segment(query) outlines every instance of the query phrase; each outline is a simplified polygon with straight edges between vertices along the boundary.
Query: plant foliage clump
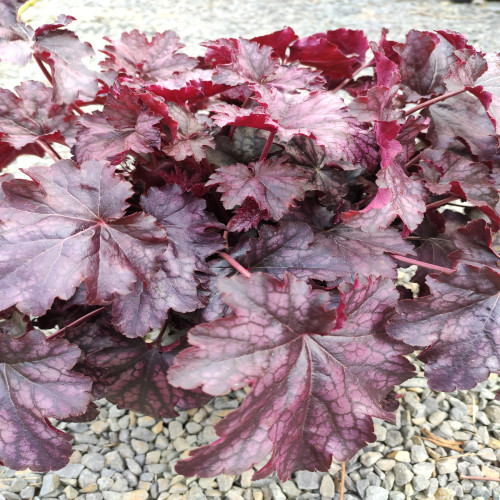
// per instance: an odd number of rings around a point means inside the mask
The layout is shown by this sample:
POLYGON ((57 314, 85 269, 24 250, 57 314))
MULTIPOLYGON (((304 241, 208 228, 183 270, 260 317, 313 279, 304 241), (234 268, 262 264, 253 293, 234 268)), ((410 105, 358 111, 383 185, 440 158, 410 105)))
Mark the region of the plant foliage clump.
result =
POLYGON ((119 406, 157 417, 172 417, 231 390, 250 386, 245 402, 215 427, 220 440, 195 450, 175 467, 183 475, 238 474, 267 459, 255 479, 276 472, 282 480, 298 469, 328 470, 333 457, 344 462, 374 438, 372 417, 391 419, 397 406, 394 387, 413 375, 413 366, 405 356, 419 349, 430 387, 439 390, 469 389, 500 369, 500 277, 495 243, 500 225, 499 205, 500 55, 479 52, 459 33, 410 31, 402 44, 389 40, 384 30, 378 42, 369 42, 361 31, 342 29, 300 38, 290 28, 253 39, 221 39, 204 43, 205 53, 198 59, 186 56, 174 32, 156 33, 151 39, 135 30, 107 43, 97 72, 86 65, 94 50, 66 27, 73 19, 67 15, 34 30, 18 21, 16 0, 0 3, 0 60, 21 63, 35 58, 48 82, 25 81, 12 91, 0 88, 0 169, 21 155, 50 156, 53 164, 0 175, 0 460, 9 468, 42 471, 61 469, 69 461, 71 436, 56 430, 47 419, 89 421, 98 415, 93 401, 105 397, 119 406), (413 292, 397 285, 397 267, 417 264, 413 292))

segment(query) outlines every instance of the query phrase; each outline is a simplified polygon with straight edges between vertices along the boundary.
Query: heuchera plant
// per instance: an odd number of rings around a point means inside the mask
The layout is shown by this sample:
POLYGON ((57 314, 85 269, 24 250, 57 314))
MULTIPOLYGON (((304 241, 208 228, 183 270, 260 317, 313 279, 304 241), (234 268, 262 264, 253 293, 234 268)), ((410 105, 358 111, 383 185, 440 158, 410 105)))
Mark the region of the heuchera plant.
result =
POLYGON ((492 238, 500 226, 499 206, 500 56, 475 50, 462 35, 451 31, 409 32, 403 44, 388 40, 384 30, 378 42, 369 42, 361 31, 342 29, 300 38, 290 28, 253 39, 221 39, 204 43, 205 54, 196 59, 183 54, 177 36, 169 30, 149 38, 134 30, 107 44, 97 72, 86 65, 95 52, 66 27, 73 19, 67 15, 34 30, 16 20, 17 0, 0 2, 0 60, 24 64, 34 57, 49 84, 30 81, 0 93, 0 167, 5 167, 21 154, 49 155, 54 164, 0 175, 0 460, 9 468, 42 471, 61 469, 69 461, 71 436, 55 429, 48 420, 90 421, 98 414, 92 401, 104 397, 117 405, 160 418, 199 406, 231 390, 248 387, 245 402, 216 426, 219 440, 192 452, 175 467, 183 475, 238 474, 267 459, 254 479, 276 472, 283 481, 299 469, 327 471, 333 458, 344 462, 374 438, 372 417, 391 419, 398 403, 393 388, 413 375, 413 366, 405 356, 419 349, 430 387, 439 390, 469 389, 500 369, 500 275, 492 238), (417 264, 418 296, 397 284, 397 267, 417 264), (52 147, 68 146, 64 160, 52 147))

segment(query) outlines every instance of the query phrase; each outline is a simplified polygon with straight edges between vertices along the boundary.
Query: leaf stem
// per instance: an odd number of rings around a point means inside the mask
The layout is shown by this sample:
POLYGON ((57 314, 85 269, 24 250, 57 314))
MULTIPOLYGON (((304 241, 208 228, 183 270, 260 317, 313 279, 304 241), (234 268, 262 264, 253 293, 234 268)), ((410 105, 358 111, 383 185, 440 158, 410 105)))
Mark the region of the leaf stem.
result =
POLYGON ((266 159, 273 142, 276 132, 275 130, 271 131, 270 132, 263 150, 260 156, 259 161, 266 159))
POLYGON ((52 86, 53 84, 53 80, 52 76, 41 59, 40 59, 38 55, 34 55, 34 58, 44 75, 47 79, 52 86))
POLYGON ((447 93, 426 101, 412 108, 405 112, 405 117, 410 115, 420 110, 428 107, 436 103, 465 92, 466 90, 465 88, 460 90, 447 93))
POLYGON ((455 270, 420 261, 418 260, 390 253, 389 255, 393 258, 402 262, 411 264, 430 269, 435 271, 439 271, 447 274, 451 274, 455 272, 455 270))
POLYGON ((167 328, 169 321, 169 316, 167 313, 167 317, 164 322, 159 333, 157 338, 155 339, 154 343, 157 344, 161 346, 161 342, 164 335, 167 329, 167 328))
MULTIPOLYGON (((253 93, 252 91, 245 99, 240 107, 240 109, 243 109, 247 107, 251 101, 253 93)), ((236 128, 236 125, 232 125, 229 131, 228 137, 231 139, 233 138, 236 128)))
POLYGON ((219 252, 219 255, 223 258, 233 267, 244 276, 247 278, 251 278, 251 273, 246 269, 239 263, 229 255, 227 253, 223 252, 219 252))
POLYGON ((47 337, 46 340, 50 340, 54 338, 59 336, 68 329, 79 325, 87 320, 103 311, 106 307, 101 307, 99 308, 94 310, 90 312, 78 319, 67 325, 61 329, 47 337))
POLYGON ((405 170, 410 166, 412 165, 421 159, 423 152, 423 151, 421 152, 409 160, 404 166, 405 170))
POLYGON ((448 197, 426 205, 426 209, 431 209, 447 204, 460 199, 459 197, 455 197, 451 196, 453 197, 448 197))
POLYGON ((341 470, 340 489, 340 499, 338 500, 343 500, 344 498, 345 483, 346 467, 345 462, 342 462, 341 466, 341 470))
POLYGON ((41 147, 51 158, 54 162, 61 160, 61 157, 48 143, 41 139, 36 139, 35 143, 41 147))
POLYGON ((85 113, 77 104, 73 103, 70 105, 70 109, 71 108, 75 111, 80 115, 84 115, 85 113))
POLYGON ((462 475, 461 474, 460 479, 474 480, 483 481, 491 481, 500 482, 500 478, 485 477, 475 476, 468 476, 462 475))
POLYGON ((349 83, 353 80, 356 75, 364 69, 370 66, 374 63, 374 59, 369 60, 371 61, 366 62, 359 67, 355 70, 350 78, 346 78, 338 85, 331 91, 334 93, 342 89, 349 83))

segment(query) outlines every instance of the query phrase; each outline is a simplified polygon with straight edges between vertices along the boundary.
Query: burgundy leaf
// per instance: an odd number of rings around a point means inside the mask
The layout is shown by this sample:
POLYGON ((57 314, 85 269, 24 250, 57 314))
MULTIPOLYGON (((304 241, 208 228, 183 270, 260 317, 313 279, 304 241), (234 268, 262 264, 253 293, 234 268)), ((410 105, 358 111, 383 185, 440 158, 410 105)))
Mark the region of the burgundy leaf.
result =
POLYGON ((368 168, 373 168, 378 159, 378 153, 372 132, 366 128, 350 115, 341 98, 330 92, 319 91, 306 94, 285 94, 273 89, 261 87, 257 91, 260 96, 255 98, 266 108, 270 118, 276 125, 281 139, 288 142, 296 134, 313 137, 320 145, 324 146, 329 157, 335 162, 359 163, 368 168))
POLYGON ((70 160, 62 160, 49 167, 33 167, 25 171, 33 180, 15 179, 2 185, 5 195, 0 206, 1 233, 0 258, 0 311, 17 303, 20 311, 39 316, 49 308, 55 298, 69 299, 83 280, 87 284, 87 302, 94 303, 111 300, 115 293, 129 293, 137 279, 146 280, 159 268, 155 260, 165 251, 165 232, 153 218, 140 212, 123 217, 127 205, 125 201, 131 194, 130 184, 114 174, 114 169, 95 161, 86 162, 80 167, 70 160))
POLYGON ((257 228, 259 223, 263 220, 268 220, 270 217, 268 211, 260 209, 259 205, 254 198, 247 198, 242 205, 234 210, 234 214, 228 223, 228 229, 231 231, 247 231, 253 228, 257 228))
POLYGON ((211 56, 219 60, 224 60, 224 64, 217 64, 214 79, 214 83, 231 85, 254 84, 266 85, 282 90, 294 91, 299 88, 306 88, 311 89, 320 88, 324 82, 318 72, 314 72, 306 68, 301 68, 296 65, 281 65, 273 55, 272 47, 244 39, 221 39, 203 44, 209 48, 211 56))
POLYGON ((426 31, 410 30, 406 37, 406 43, 397 45, 393 48, 401 57, 401 63, 400 70, 408 101, 416 101, 423 97, 429 98, 446 92, 445 79, 450 72, 450 66, 459 60, 455 54, 456 48, 440 34, 426 31))
POLYGON ((282 59, 285 59, 287 50, 290 44, 294 41, 298 39, 298 37, 292 28, 287 27, 282 30, 276 31, 268 35, 259 36, 251 39, 252 42, 257 42, 262 45, 270 46, 273 50, 274 55, 282 59))
POLYGON ((360 228, 368 232, 373 233, 388 226, 398 215, 410 230, 415 230, 422 220, 426 209, 423 199, 425 192, 420 180, 413 177, 408 177, 400 165, 393 163, 390 168, 383 169, 378 173, 377 182, 379 188, 375 197, 365 208, 359 211, 352 210, 341 215, 348 226, 360 228))
POLYGON ((287 161, 296 164, 310 172, 312 188, 324 194, 321 198, 322 203, 329 206, 339 203, 343 197, 347 195, 348 189, 345 173, 336 165, 329 162, 324 149, 315 143, 314 139, 298 135, 293 138, 290 142, 284 144, 287 155, 287 161))
POLYGON ((190 156, 194 157, 197 161, 201 161, 206 155, 205 148, 214 148, 215 143, 211 135, 207 132, 206 127, 197 120, 194 114, 190 113, 180 106, 173 103, 168 104, 168 110, 170 117, 177 123, 177 132, 175 137, 172 142, 163 147, 163 151, 168 155, 173 157, 176 161, 181 161, 190 156))
POLYGON ((445 79, 445 84, 448 90, 453 91, 461 90, 465 88, 469 88, 473 86, 478 78, 485 72, 488 66, 487 62, 482 53, 480 53, 470 49, 456 50, 454 55, 459 59, 450 66, 450 73, 445 79))
POLYGON ((489 169, 485 164, 471 161, 448 150, 440 150, 426 149, 423 153, 424 162, 420 164, 428 189, 436 194, 443 195, 450 192, 460 197, 465 197, 473 204, 480 206, 487 204, 494 210, 499 200, 499 194, 489 174, 489 169))
POLYGON ((493 53, 489 53, 486 57, 488 68, 484 74, 476 81, 476 84, 482 87, 482 91, 489 97, 489 104, 486 106, 488 114, 496 128, 497 134, 500 134, 500 55, 493 53))
POLYGON ((179 41, 178 36, 172 31, 166 31, 162 33, 155 33, 149 42, 147 35, 136 30, 122 33, 120 40, 113 41, 106 37, 104 38, 111 43, 105 46, 103 51, 108 57, 100 65, 105 68, 122 72, 130 76, 140 78, 146 81, 160 81, 168 79, 172 74, 185 71, 194 68, 196 64, 196 60, 178 52, 183 46, 179 41))
POLYGON ((8 143, 17 149, 21 149, 25 146, 33 143, 38 139, 42 139, 48 142, 56 141, 63 142, 65 137, 75 120, 75 116, 66 114, 64 107, 52 102, 52 91, 40 82, 28 81, 15 88, 17 95, 7 89, 0 89, 0 133, 3 141, 8 143))
POLYGON ((431 346, 419 357, 427 364, 426 373, 429 384, 433 389, 450 392, 459 389, 469 389, 486 379, 490 372, 498 372, 500 368, 500 309, 499 305, 500 285, 500 274, 487 267, 478 268, 466 265, 459 267, 456 273, 450 274, 431 275, 426 279, 433 295, 411 300, 405 300, 398 303, 396 316, 390 322, 388 329, 391 336, 414 346, 431 346))
MULTIPOLYGON (((6 142, 2 142, 0 139, 0 171, 5 167, 12 163, 18 156, 25 154, 34 155, 39 157, 43 157, 45 155, 45 151, 37 144, 30 144, 18 150, 6 142)), ((0 190, 0 200, 2 197, 2 193, 0 190)))
POLYGON ((173 363, 175 358, 183 349, 181 340, 165 347, 160 347, 155 344, 149 344, 137 339, 129 339, 117 337, 111 345, 89 355, 89 362, 98 368, 106 369, 107 379, 106 398, 120 408, 127 408, 157 418, 172 418, 178 415, 174 407, 184 410, 198 407, 207 403, 210 397, 197 390, 185 390, 172 386, 167 379, 167 371, 173 363))
POLYGON ((437 103, 424 110, 423 114, 431 118, 431 125, 427 137, 431 142, 434 149, 453 149, 453 146, 460 146, 459 140, 463 140, 469 147, 472 153, 478 157, 480 161, 487 161, 492 159, 498 147, 498 141, 495 136, 495 129, 481 103, 475 96, 464 93, 437 103))
POLYGON ((33 330, 17 339, 0 331, 0 403, 0 459, 7 467, 19 470, 29 467, 33 471, 58 470, 66 465, 71 454, 71 436, 56 429, 47 422, 48 417, 64 419, 72 415, 76 416, 84 413, 90 401, 91 380, 70 371, 80 355, 79 349, 64 340, 55 340, 47 341, 42 331, 33 330))
POLYGON ((353 283, 358 274, 366 276, 372 275, 396 278, 396 262, 387 253, 414 254, 413 247, 399 237, 396 230, 390 228, 373 234, 368 233, 341 225, 337 226, 315 236, 308 224, 301 222, 285 222, 277 228, 265 225, 261 227, 259 238, 249 240, 250 250, 247 254, 248 268, 254 271, 263 271, 281 279, 287 271, 300 278, 312 278, 333 282, 339 278, 353 283))
POLYGON ((289 59, 319 69, 327 76, 335 80, 347 78, 351 78, 354 72, 365 61, 365 54, 369 47, 366 37, 361 30, 350 30, 343 28, 323 33, 319 33, 297 40, 291 47, 289 59))
POLYGON ((255 273, 249 279, 239 276, 222 280, 220 284, 226 302, 234 310, 234 315, 208 324, 198 325, 189 332, 189 341, 193 346, 179 355, 169 373, 171 383, 188 389, 200 386, 210 394, 220 394, 252 383, 252 389, 241 407, 234 411, 216 426, 219 440, 192 453, 189 458, 178 463, 176 469, 179 474, 212 477, 221 473, 236 474, 248 469, 272 453, 268 462, 254 476, 255 480, 275 471, 283 481, 295 470, 308 469, 328 470, 333 456, 339 460, 348 460, 367 442, 375 439, 371 417, 391 418, 391 414, 381 409, 381 402, 394 385, 411 376, 410 364, 401 356, 409 350, 391 341, 383 332, 381 324, 399 296, 390 281, 375 280, 344 286, 341 311, 347 318, 342 329, 333 332, 338 319, 336 310, 327 310, 330 300, 328 292, 314 290, 292 275, 287 275, 284 283, 263 273, 255 273))
POLYGON ((271 218, 278 220, 295 205, 296 201, 303 199, 305 191, 309 184, 309 177, 306 171, 285 162, 284 158, 275 158, 266 160, 260 160, 249 165, 239 164, 219 168, 210 178, 206 186, 218 185, 217 191, 223 193, 221 198, 225 207, 230 209, 243 204, 247 198, 253 199, 258 205, 261 210, 267 210, 271 218))
POLYGON ((160 130, 155 127, 162 117, 150 111, 128 87, 122 86, 113 90, 107 97, 103 111, 96 111, 89 115, 82 116, 79 120, 82 129, 78 134, 75 155, 78 162, 96 159, 106 159, 114 165, 119 164, 126 156, 129 151, 140 153, 151 152, 160 146, 160 130))
POLYGON ((216 114, 212 117, 214 123, 220 127, 228 125, 232 125, 240 127, 248 127, 276 132, 279 126, 271 120, 269 115, 266 110, 260 107, 254 108, 241 108, 235 105, 215 104, 209 108, 216 114))
POLYGON ((456 246, 458 250, 454 251, 449 257, 456 265, 459 263, 472 265, 478 267, 487 266, 498 271, 500 256, 491 248, 492 242, 492 237, 491 232, 484 220, 480 219, 471 222, 464 228, 458 229, 453 238, 456 246))

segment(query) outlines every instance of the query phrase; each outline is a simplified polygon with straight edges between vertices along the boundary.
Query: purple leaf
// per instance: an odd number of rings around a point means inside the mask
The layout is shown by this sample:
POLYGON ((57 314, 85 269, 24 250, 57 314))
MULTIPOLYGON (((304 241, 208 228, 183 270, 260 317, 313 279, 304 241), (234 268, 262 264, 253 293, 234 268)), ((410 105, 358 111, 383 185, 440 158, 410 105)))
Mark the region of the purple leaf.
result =
POLYGON ((381 324, 399 296, 389 281, 377 280, 343 286, 342 312, 348 316, 342 329, 333 332, 338 319, 336 310, 327 310, 331 296, 326 292, 312 289, 292 275, 287 275, 284 283, 263 273, 255 273, 249 279, 239 276, 222 280, 220 286, 224 294, 224 299, 234 312, 232 316, 194 327, 187 336, 193 346, 179 355, 169 373, 171 383, 188 389, 200 386, 210 394, 219 394, 251 384, 252 389, 241 407, 233 412, 216 426, 219 440, 192 453, 189 458, 178 463, 176 469, 179 474, 212 477, 221 473, 236 474, 248 469, 273 453, 267 464, 254 475, 254 479, 264 477, 276 470, 279 478, 285 480, 294 470, 309 469, 328 470, 333 456, 339 460, 348 460, 367 442, 375 439, 371 417, 391 418, 391 414, 381 409, 381 402, 394 385, 411 376, 411 365, 401 356, 409 351, 403 345, 392 342, 383 332, 381 324))
POLYGON ((256 100, 265 106, 271 120, 266 123, 275 123, 278 133, 283 141, 289 141, 295 135, 299 134, 314 138, 318 144, 324 146, 329 157, 335 162, 359 163, 368 168, 372 168, 378 160, 378 153, 372 132, 365 127, 350 115, 341 98, 330 92, 319 91, 306 94, 285 94, 273 89, 263 87, 256 90, 259 95, 256 100))
POLYGON ((15 88, 17 95, 7 89, 0 89, 0 133, 3 141, 8 143, 17 149, 21 149, 25 146, 33 143, 38 139, 42 139, 47 142, 64 142, 64 136, 71 136, 70 130, 75 120, 75 116, 67 114, 64 107, 52 102, 52 91, 40 82, 28 81, 15 88))
POLYGON ((147 35, 136 30, 131 31, 122 33, 120 40, 113 41, 106 37, 104 38, 111 43, 105 46, 103 51, 108 57, 100 65, 106 69, 122 72, 132 77, 137 77, 146 81, 161 81, 170 78, 174 73, 181 72, 194 68, 196 64, 196 60, 178 52, 183 46, 179 41, 178 36, 172 31, 166 31, 162 33, 155 33, 149 42, 147 35))
POLYGON ((499 200, 499 193, 490 176, 488 167, 484 163, 475 162, 447 150, 440 150, 426 149, 423 153, 424 162, 420 163, 427 188, 435 194, 443 195, 450 192, 460 197, 465 197, 476 206, 488 205, 494 210, 499 200))
POLYGON ((268 35, 259 36, 251 39, 252 42, 257 42, 261 45, 269 46, 273 48, 273 54, 282 59, 285 59, 287 50, 290 44, 298 38, 293 29, 289 27, 287 27, 282 30, 274 32, 268 35))
POLYGON ((500 135, 500 55, 493 53, 491 53, 485 56, 489 68, 486 71, 475 83, 481 87, 481 92, 487 95, 489 99, 489 102, 486 108, 488 115, 492 121, 496 128, 496 133, 500 135))
POLYGON ((309 185, 309 176, 306 171, 285 162, 283 158, 261 160, 248 165, 238 164, 220 168, 211 176, 207 186, 218 185, 217 191, 223 193, 221 198, 225 207, 230 209, 243 204, 247 198, 253 199, 258 205, 261 210, 267 210, 271 218, 278 220, 295 205, 296 201, 303 199, 305 192, 309 185))
POLYGON ((453 239, 457 249, 448 257, 456 264, 469 264, 478 267, 487 266, 498 271, 500 256, 491 248, 492 242, 492 238, 491 231, 484 220, 479 219, 469 223, 466 227, 458 229, 454 235, 453 239))
POLYGON ((461 147, 461 141, 465 141, 472 153, 478 157, 480 161, 487 161, 492 159, 498 147, 498 142, 495 136, 495 129, 481 103, 475 96, 464 93, 437 103, 424 110, 423 114, 431 118, 431 124, 427 137, 431 142, 434 149, 451 149, 455 146, 461 147))
POLYGON ((108 94, 103 111, 95 111, 90 115, 84 115, 79 120, 82 129, 78 134, 75 155, 79 163, 94 159, 105 159, 116 165, 123 161, 129 151, 140 153, 151 152, 160 147, 160 130, 155 127, 162 117, 150 111, 128 87, 116 87, 108 94))
POLYGON ((177 133, 172 142, 163 147, 163 151, 168 155, 173 157, 176 161, 181 161, 190 156, 194 157, 197 161, 201 161, 206 155, 205 148, 214 148, 215 143, 211 135, 207 132, 206 127, 197 120, 194 114, 187 111, 180 106, 173 103, 167 104, 170 117, 177 123, 177 133))
POLYGON ((0 459, 7 467, 19 470, 29 467, 33 471, 58 470, 66 465, 71 454, 71 436, 56 429, 49 424, 46 419, 52 417, 60 420, 72 416, 83 414, 90 402, 91 380, 81 375, 70 371, 80 355, 79 349, 64 340, 55 340, 47 341, 43 333, 37 330, 33 330, 16 339, 0 330, 0 342, 2 346, 0 353, 0 459))
POLYGON ((419 356, 427 365, 426 374, 429 384, 433 389, 450 392, 459 389, 470 389, 487 378, 490 372, 498 372, 500 368, 500 308, 499 304, 500 286, 500 274, 487 267, 478 268, 466 265, 459 267, 456 273, 450 274, 431 275, 426 279, 433 295, 411 300, 401 301, 397 307, 397 314, 390 322, 388 329, 391 336, 414 346, 431 346, 419 356))
POLYGON ((153 218, 142 213, 123 216, 128 204, 124 201, 132 194, 131 185, 115 174, 113 168, 94 161, 84 163, 81 167, 69 160, 62 160, 49 167, 33 167, 25 171, 33 180, 15 179, 2 185, 5 195, 0 205, 1 232, 0 259, 0 311, 17 303, 20 311, 39 316, 49 308, 55 298, 69 299, 83 280, 87 287, 87 302, 92 303, 109 301, 115 293, 129 293, 137 279, 142 280, 151 277, 158 268, 156 260, 165 250, 165 230, 158 225, 153 218))
POLYGON ((176 356, 184 349, 181 340, 165 347, 160 347, 154 344, 149 344, 137 339, 131 340, 124 337, 116 337, 110 346, 89 354, 88 358, 91 365, 106 370, 107 376, 106 398, 121 408, 127 408, 157 418, 172 418, 178 415, 174 407, 184 410, 198 407, 207 403, 212 398, 197 390, 185 390, 172 386, 167 379, 167 371, 173 363, 176 356))
POLYGON ((296 65, 282 65, 273 55, 273 48, 254 41, 242 39, 222 39, 204 44, 209 50, 210 57, 223 60, 225 64, 217 64, 213 82, 220 84, 226 84, 234 86, 248 84, 266 85, 284 91, 294 91, 299 88, 316 89, 322 87, 324 80, 319 73, 306 68, 301 68, 296 65))
POLYGON ((377 182, 379 188, 375 197, 365 208, 359 211, 352 210, 342 214, 343 220, 351 227, 355 227, 371 233, 385 229, 398 215, 410 230, 416 229, 423 219, 426 208, 423 199, 425 192, 421 182, 414 177, 408 177, 400 165, 393 163, 391 167, 383 169, 378 173, 377 182))

